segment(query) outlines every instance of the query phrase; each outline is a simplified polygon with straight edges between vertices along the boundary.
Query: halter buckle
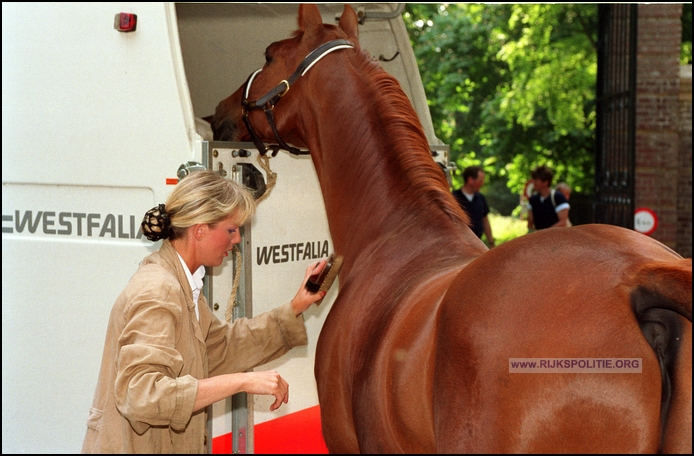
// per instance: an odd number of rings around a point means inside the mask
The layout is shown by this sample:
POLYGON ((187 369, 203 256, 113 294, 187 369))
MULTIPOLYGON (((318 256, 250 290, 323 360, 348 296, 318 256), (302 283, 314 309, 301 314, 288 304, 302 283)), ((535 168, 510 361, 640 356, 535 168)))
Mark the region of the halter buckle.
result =
POLYGON ((277 95, 280 97, 280 98, 287 94, 290 88, 290 85, 288 81, 287 80, 283 80, 279 83, 282 84, 283 82, 286 86, 286 89, 281 93, 277 95))

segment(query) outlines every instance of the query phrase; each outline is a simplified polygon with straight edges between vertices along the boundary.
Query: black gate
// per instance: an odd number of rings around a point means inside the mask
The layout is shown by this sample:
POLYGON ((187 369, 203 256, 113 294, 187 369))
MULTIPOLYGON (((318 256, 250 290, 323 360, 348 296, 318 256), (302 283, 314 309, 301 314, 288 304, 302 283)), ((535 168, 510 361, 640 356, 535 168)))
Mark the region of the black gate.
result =
POLYGON ((638 12, 636 4, 598 4, 598 65, 596 103, 597 124, 596 129, 595 199, 595 222, 620 226, 633 229, 634 223, 635 127, 637 18, 638 12))

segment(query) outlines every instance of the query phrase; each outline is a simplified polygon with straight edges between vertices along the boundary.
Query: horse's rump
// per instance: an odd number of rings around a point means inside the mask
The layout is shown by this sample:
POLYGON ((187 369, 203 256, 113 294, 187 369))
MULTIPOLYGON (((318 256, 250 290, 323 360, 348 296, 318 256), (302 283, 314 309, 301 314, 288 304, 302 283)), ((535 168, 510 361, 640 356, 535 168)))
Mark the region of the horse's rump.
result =
POLYGON ((691 418, 684 417, 687 410, 691 411, 691 363, 682 370, 682 360, 691 353, 691 259, 677 259, 676 255, 640 234, 606 225, 567 230, 548 230, 507 243, 477 259, 461 272, 442 303, 437 340, 437 369, 434 389, 438 451, 449 452, 654 452, 671 440, 676 448, 687 448, 685 433, 689 429, 689 447, 691 443, 691 418), (642 372, 637 374, 577 373, 510 373, 510 359, 602 359, 617 358, 642 359, 642 372), (662 442, 659 430, 661 418, 673 435, 662 442), (670 422, 666 422, 669 403, 681 404, 670 410, 670 422), (464 390, 461 395, 450 394, 455 390, 464 390))

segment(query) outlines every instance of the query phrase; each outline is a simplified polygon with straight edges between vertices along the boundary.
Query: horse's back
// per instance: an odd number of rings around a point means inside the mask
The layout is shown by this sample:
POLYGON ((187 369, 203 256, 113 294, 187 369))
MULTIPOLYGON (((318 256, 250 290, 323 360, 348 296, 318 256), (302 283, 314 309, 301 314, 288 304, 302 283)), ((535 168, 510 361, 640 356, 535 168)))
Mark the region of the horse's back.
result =
POLYGON ((684 311, 663 316, 672 331, 679 331, 680 343, 671 335, 668 348, 681 363, 672 373, 673 389, 671 435, 672 448, 686 448, 686 431, 691 449, 691 259, 683 259, 666 247, 638 233, 603 225, 565 229, 553 229, 529 235, 497 247, 472 262, 459 274, 444 299, 439 316, 434 397, 438 452, 653 452, 668 444, 668 435, 661 443, 661 361, 650 344, 665 343, 645 339, 639 312, 649 321, 662 316, 648 317, 651 307, 676 307, 684 311), (511 359, 641 359, 641 373, 511 373, 511 359), (633 307, 641 294, 652 300, 640 311, 633 307))

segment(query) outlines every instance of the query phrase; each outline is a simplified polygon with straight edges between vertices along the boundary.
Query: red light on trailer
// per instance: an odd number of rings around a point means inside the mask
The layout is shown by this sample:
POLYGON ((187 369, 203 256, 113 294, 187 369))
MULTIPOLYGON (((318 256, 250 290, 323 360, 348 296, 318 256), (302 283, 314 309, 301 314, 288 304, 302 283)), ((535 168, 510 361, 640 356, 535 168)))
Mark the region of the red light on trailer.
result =
POLYGON ((114 21, 114 27, 117 31, 124 32, 132 32, 136 30, 137 20, 137 15, 129 13, 116 13, 114 21))
POLYGON ((177 178, 166 178, 166 185, 177 185, 179 181, 179 179, 177 178))

